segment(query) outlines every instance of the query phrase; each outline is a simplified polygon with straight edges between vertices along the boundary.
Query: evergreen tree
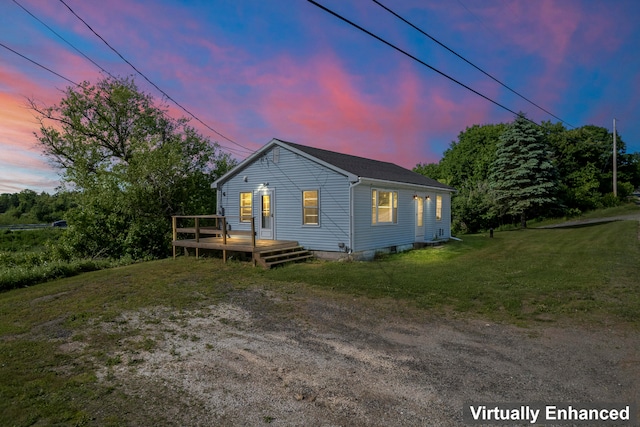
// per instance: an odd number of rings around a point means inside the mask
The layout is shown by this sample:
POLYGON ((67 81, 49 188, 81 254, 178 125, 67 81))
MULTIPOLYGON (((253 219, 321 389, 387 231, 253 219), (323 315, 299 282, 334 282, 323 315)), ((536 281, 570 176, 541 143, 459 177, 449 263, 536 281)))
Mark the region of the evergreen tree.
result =
POLYGON ((496 201, 503 214, 519 216, 522 228, 526 227, 527 214, 535 209, 550 205, 555 202, 554 194, 556 186, 555 171, 548 152, 543 131, 535 124, 526 119, 524 113, 519 113, 514 122, 510 124, 500 137, 496 152, 496 158, 493 163, 490 178, 496 201))

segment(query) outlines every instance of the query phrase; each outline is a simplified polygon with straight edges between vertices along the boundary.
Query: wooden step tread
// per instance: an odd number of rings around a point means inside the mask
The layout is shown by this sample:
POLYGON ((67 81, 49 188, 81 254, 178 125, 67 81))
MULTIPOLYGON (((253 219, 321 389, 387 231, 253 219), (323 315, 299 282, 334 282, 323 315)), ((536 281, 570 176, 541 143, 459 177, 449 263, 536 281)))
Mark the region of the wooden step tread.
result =
POLYGON ((263 260, 267 261, 271 259, 277 259, 287 257, 302 255, 312 255, 306 250, 297 250, 299 251, 294 251, 282 253, 274 255, 264 256, 260 256, 263 260))
POLYGON ((259 252, 260 257, 275 255, 279 253, 284 253, 295 250, 304 250, 304 247, 300 246, 290 246, 292 247, 288 247, 273 249, 266 250, 259 252))
POLYGON ((303 255, 295 258, 291 258, 283 259, 266 263, 267 267, 271 267, 271 266, 283 263, 309 259, 314 255, 310 254, 307 254, 309 255, 303 255))

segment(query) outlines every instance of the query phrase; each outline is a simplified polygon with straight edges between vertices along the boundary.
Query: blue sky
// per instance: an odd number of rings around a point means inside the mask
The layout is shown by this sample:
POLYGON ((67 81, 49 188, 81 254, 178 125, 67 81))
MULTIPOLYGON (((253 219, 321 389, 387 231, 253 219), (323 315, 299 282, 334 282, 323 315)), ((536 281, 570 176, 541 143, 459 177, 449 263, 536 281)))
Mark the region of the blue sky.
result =
MULTIPOLYGON (((304 0, 241 1, 64 0, 69 7, 160 88, 231 142, 193 121, 193 125, 241 160, 274 137, 302 144, 393 162, 412 169, 417 163, 436 162, 461 131, 472 125, 512 121, 513 114, 434 72, 304 0)), ((612 129, 613 117, 628 152, 640 152, 639 96, 640 92, 640 2, 629 0, 604 1, 570 0, 491 0, 479 1, 379 0, 381 2, 488 73, 567 123, 568 128, 590 124, 612 129)), ((29 97, 50 105, 58 102, 68 82, 32 64, 4 47, 0 51, 0 192, 16 192, 26 188, 54 192, 59 176, 40 153, 34 133, 39 128, 25 101, 29 97)), ((99 80, 101 71, 21 8, 20 4, 113 75, 126 76, 136 73, 59 1, 7 0, 0 5, 0 40, 2 44, 75 82, 99 80)), ((370 0, 351 1, 323 0, 317 1, 513 111, 524 111, 534 121, 559 121, 471 67, 370 0)), ((162 95, 140 77, 135 75, 138 86, 160 100, 162 95)), ((173 117, 186 115, 179 107, 169 104, 173 117)))

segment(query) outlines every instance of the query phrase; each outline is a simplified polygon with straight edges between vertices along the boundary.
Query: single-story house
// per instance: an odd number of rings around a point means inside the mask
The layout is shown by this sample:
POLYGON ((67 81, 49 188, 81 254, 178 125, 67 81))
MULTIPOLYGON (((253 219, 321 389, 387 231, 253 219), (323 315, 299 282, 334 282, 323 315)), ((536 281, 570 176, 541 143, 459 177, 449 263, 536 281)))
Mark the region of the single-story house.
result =
POLYGON ((217 214, 226 216, 228 228, 239 230, 251 230, 251 219, 255 216, 255 230, 257 239, 292 240, 321 257, 338 258, 348 254, 357 259, 372 258, 376 252, 393 252, 413 248, 415 243, 449 239, 451 235, 451 195, 454 189, 435 180, 388 162, 378 161, 274 139, 211 184, 217 191, 217 214))

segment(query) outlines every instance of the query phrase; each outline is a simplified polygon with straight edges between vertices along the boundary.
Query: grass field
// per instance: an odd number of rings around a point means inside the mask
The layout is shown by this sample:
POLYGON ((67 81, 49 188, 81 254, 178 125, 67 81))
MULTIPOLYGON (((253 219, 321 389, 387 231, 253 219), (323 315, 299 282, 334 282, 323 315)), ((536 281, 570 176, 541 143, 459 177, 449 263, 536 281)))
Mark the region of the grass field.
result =
POLYGON ((419 250, 386 257, 374 263, 329 263, 301 264, 271 272, 270 278, 287 282, 300 281, 313 285, 370 297, 388 297, 408 300, 425 309, 469 312, 502 321, 521 323, 535 320, 542 321, 563 317, 592 321, 601 320, 639 322, 640 318, 640 285, 638 279, 640 272, 640 245, 638 239, 638 221, 620 221, 577 228, 497 232, 492 240, 486 235, 463 236, 463 242, 450 243, 438 249, 419 250))
MULTIPOLYGON (((492 240, 486 235, 466 235, 462 242, 451 242, 439 248, 386 256, 373 262, 310 262, 267 271, 239 262, 222 263, 219 259, 178 258, 149 262, 87 273, 30 287, 0 293, 0 425, 90 425, 94 411, 112 411, 102 419, 114 419, 112 425, 118 425, 118 404, 105 409, 104 402, 117 402, 125 396, 98 381, 95 373, 99 367, 122 363, 109 355, 122 344, 127 332, 88 333, 87 325, 103 322, 115 322, 123 311, 162 306, 174 311, 178 317, 182 310, 198 309, 232 297, 233 292, 250 287, 267 288, 284 296, 298 289, 364 297, 397 299, 427 312, 446 315, 480 317, 527 327, 542 322, 567 322, 598 326, 622 325, 633 328, 640 326, 640 256, 639 227, 637 221, 619 221, 577 228, 497 232, 492 240), (61 341, 83 342, 82 357, 74 357, 60 350, 61 341)), ((141 349, 154 349, 154 337, 135 344, 141 349)))

